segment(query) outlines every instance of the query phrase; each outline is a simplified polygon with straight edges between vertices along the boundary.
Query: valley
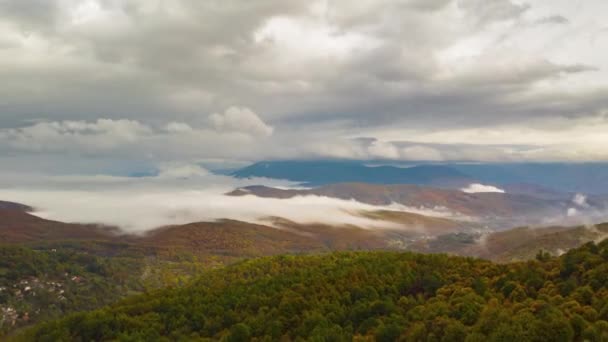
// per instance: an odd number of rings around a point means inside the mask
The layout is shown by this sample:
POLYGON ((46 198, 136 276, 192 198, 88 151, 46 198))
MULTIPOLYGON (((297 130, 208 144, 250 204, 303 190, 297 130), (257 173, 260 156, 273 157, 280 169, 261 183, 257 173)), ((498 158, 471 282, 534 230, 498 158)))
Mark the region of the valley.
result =
POLYGON ((356 211, 349 214, 379 223, 375 228, 346 224, 329 224, 321 222, 299 223, 282 217, 270 216, 260 218, 257 223, 229 219, 165 226, 140 234, 127 233, 117 227, 88 223, 67 223, 40 218, 29 205, 10 202, 0 202, 0 251, 3 256, 0 262, 0 332, 13 334, 39 322, 60 318, 70 313, 96 309, 130 296, 168 287, 180 287, 215 269, 223 269, 250 259, 280 255, 324 255, 342 251, 392 251, 430 254, 445 253, 455 256, 476 257, 504 264, 535 259, 540 255, 557 257, 588 242, 599 242, 608 236, 608 224, 521 227, 503 228, 501 218, 528 216, 539 210, 561 210, 571 204, 566 200, 540 199, 527 196, 496 193, 469 194, 460 191, 409 185, 378 185, 354 183, 344 183, 303 190, 289 190, 260 186, 251 186, 230 191, 227 196, 254 196, 287 200, 300 196, 319 196, 359 201, 366 204, 389 206, 385 209, 356 211))
MULTIPOLYGON (((183 337, 176 329, 198 338, 224 339, 236 334, 274 339, 278 336, 301 337, 323 334, 362 339, 377 338, 412 318, 416 310, 423 310, 457 286, 465 291, 482 291, 470 279, 474 273, 484 278, 505 310, 510 310, 511 295, 500 297, 506 285, 501 272, 527 267, 544 268, 543 277, 554 277, 549 268, 559 268, 571 251, 601 243, 608 235, 608 223, 602 223, 606 206, 605 196, 575 194, 524 184, 494 186, 479 184, 471 177, 433 166, 409 170, 404 174, 397 168, 374 169, 370 177, 376 177, 378 172, 392 172, 394 179, 406 184, 343 182, 317 185, 297 183, 290 186, 248 185, 211 195, 189 190, 166 194, 173 202, 156 215, 161 221, 187 222, 145 227, 135 231, 104 222, 63 222, 55 212, 68 214, 73 210, 87 210, 92 200, 104 201, 105 197, 89 197, 77 207, 39 207, 26 203, 0 201, 0 336, 21 339, 93 339, 183 337), (243 290, 220 281, 227 278, 236 284, 291 283, 292 262, 305 268, 296 282, 281 290, 277 288, 273 300, 282 301, 284 291, 302 296, 301 286, 310 286, 311 274, 342 274, 340 269, 352 267, 350 275, 378 293, 383 304, 371 302, 366 310, 388 310, 403 317, 396 320, 382 318, 382 311, 369 317, 332 321, 306 321, 319 314, 337 314, 335 307, 319 313, 293 311, 282 325, 263 327, 253 321, 267 319, 249 312, 240 316, 226 303, 202 302, 196 305, 213 306, 232 317, 230 321, 211 323, 219 318, 208 313, 202 326, 190 322, 193 309, 186 306, 177 314, 186 317, 177 324, 147 301, 157 302, 156 296, 196 302, 196 294, 214 293, 219 297, 243 290), (435 266, 415 276, 422 278, 399 297, 382 295, 384 283, 365 283, 383 275, 377 274, 369 279, 362 275, 378 271, 367 269, 369 261, 389 273, 387 262, 429 262, 435 266), (155 310, 152 326, 172 324, 175 328, 156 330, 138 328, 139 317, 130 322, 97 321, 100 316, 130 302, 155 310), (448 267, 460 265, 450 271, 463 280, 454 284, 446 277, 435 287, 437 267, 448 267), (228 216, 207 220, 194 220, 207 209, 222 208, 228 216), (109 335, 104 323, 129 327, 109 335), (73 322, 88 321, 92 329, 79 330, 73 322), (65 327, 58 330, 42 322, 58 320, 65 327), (248 205, 258 206, 247 215, 241 215, 248 205), (225 208, 203 201, 221 201, 225 208), (337 267, 323 271, 325 264, 337 267), (208 280, 213 284, 199 287, 208 280), (428 172, 423 178, 417 172, 428 172), (176 200, 185 195, 189 200, 176 200)), ((434 334, 484 334, 480 319, 450 316, 449 327, 434 334)), ((339 301, 351 315, 359 311, 350 300, 358 294, 340 284, 327 300, 339 301), (339 293, 351 293, 347 302, 341 302, 339 293)), ((552 291, 535 285, 531 288, 521 277, 519 297, 547 301, 538 297, 538 291, 552 291)), ((281 315, 271 302, 259 302, 244 296, 241 306, 265 306, 275 315, 281 315)), ((430 334, 434 323, 416 317, 421 334, 430 334)), ((587 318, 588 334, 604 334, 602 326, 587 318)), ((567 336, 580 338, 584 332, 574 326, 561 332, 567 336)), ((588 286, 580 282, 570 284, 566 278, 559 278, 560 286, 588 286)), ((237 176, 265 168, 259 164, 242 170, 237 176)), ((345 281, 316 275, 328 285, 345 281)), ((312 166, 327 172, 327 162, 312 166)), ((132 198, 147 198, 148 194, 135 192, 132 198)), ((163 192, 158 192, 151 200, 163 200, 163 192)), ((358 173, 364 167, 351 163, 358 173)), ((575 313, 562 311, 568 318, 575 313)))
POLYGON ((0 342, 141 342, 146 341, 297 342, 608 342, 608 1, 486 0, 370 0, 356 1, 302 0, 0 0, 0 342))

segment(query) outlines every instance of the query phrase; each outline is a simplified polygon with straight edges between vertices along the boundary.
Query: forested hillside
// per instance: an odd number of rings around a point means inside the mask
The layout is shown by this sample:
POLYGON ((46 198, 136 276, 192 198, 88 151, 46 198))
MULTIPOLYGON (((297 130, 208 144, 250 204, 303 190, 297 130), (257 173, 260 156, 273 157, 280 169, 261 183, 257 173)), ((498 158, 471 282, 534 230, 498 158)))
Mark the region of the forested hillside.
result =
POLYGON ((312 256, 281 256, 249 260, 218 270, 208 272, 191 284, 180 288, 161 290, 130 298, 112 306, 94 312, 71 315, 61 320, 40 325, 16 339, 44 341, 137 340, 188 340, 225 339, 229 341, 262 340, 364 340, 395 341, 567 341, 574 340, 605 341, 608 337, 608 240, 598 244, 590 243, 556 258, 540 252, 535 260, 524 263, 500 264, 469 258, 389 252, 343 252, 312 256))
POLYGON ((59 317, 73 311, 91 310, 116 301, 133 291, 142 291, 143 285, 138 270, 143 266, 142 258, 121 257, 105 258, 65 249, 35 250, 30 248, 15 246, 0 246, 0 335, 18 327, 42 320, 59 317))
POLYGON ((47 244, 42 243, 37 246, 17 245, 0 245, 0 339, 18 329, 41 321, 58 318, 73 312, 96 309, 115 302, 122 298, 148 290, 181 283, 204 269, 213 268, 230 260, 212 256, 208 257, 199 257, 186 253, 159 256, 136 246, 104 243, 91 241, 85 242, 77 241, 47 244))

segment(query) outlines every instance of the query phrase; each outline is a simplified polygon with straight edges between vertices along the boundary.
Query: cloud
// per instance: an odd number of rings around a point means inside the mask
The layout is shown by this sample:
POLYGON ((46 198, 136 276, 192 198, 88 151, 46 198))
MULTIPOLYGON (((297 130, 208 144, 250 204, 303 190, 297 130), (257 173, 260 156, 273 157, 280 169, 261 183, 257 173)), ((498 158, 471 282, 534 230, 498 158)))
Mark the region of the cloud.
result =
POLYGON ((594 224, 598 223, 605 222, 608 214, 608 208, 605 200, 598 200, 597 196, 592 203, 594 204, 589 203, 587 195, 580 193, 576 193, 571 200, 572 206, 569 206, 566 210, 566 214, 564 219, 561 223, 557 218, 553 221, 563 225, 583 224, 588 229, 592 230, 597 233, 600 233, 595 229, 594 224))
MULTIPOLYGON (((297 197, 290 199, 270 199, 253 196, 227 197, 225 193, 238 187, 254 184, 281 185, 287 186, 291 183, 263 179, 243 180, 209 174, 199 167, 191 165, 172 165, 167 167, 156 177, 133 178, 102 176, 48 177, 42 181, 36 177, 33 183, 21 177, 19 189, 0 187, 0 198, 30 204, 37 209, 35 214, 45 218, 67 222, 96 223, 120 227, 126 232, 139 233, 163 226, 221 219, 231 219, 268 224, 266 217, 277 216, 301 223, 320 223, 338 225, 352 224, 365 228, 405 228, 386 222, 363 218, 358 213, 362 211, 387 209, 400 210, 404 208, 373 206, 352 201, 316 196, 297 197)), ((445 216, 445 213, 425 209, 424 214, 445 216)))
POLYGON ((555 24, 559 25, 568 24, 569 20, 565 17, 561 15, 553 15, 545 17, 544 17, 535 21, 539 24, 555 24))
POLYGON ((567 213, 567 217, 576 217, 579 213, 579 211, 575 208, 571 208, 573 207, 569 208, 568 207, 567 213))
POLYGON ((413 146, 408 146, 401 149, 401 153, 404 159, 410 160, 429 161, 440 161, 444 159, 441 153, 438 149, 427 146, 419 145, 411 145, 413 146))
POLYGON ((163 165, 160 170, 157 177, 163 179, 163 178, 174 179, 187 179, 195 177, 200 177, 209 175, 209 172, 200 166, 198 165, 185 164, 181 165, 177 164, 170 164, 168 165, 163 165))
POLYGON ((579 207, 584 208, 590 207, 589 206, 589 204, 587 202, 587 197, 583 194, 578 193, 576 194, 575 194, 572 200, 572 204, 573 203, 579 207))
POLYGON ((47 151, 51 150, 62 151, 69 150, 79 146, 85 149, 111 149, 129 143, 134 143, 139 137, 152 133, 150 127, 137 121, 125 119, 118 120, 106 119, 99 119, 93 122, 79 121, 39 122, 29 126, 19 128, 0 130, 0 141, 4 141, 8 145, 21 149, 33 151, 47 151))
POLYGON ((193 130, 191 126, 186 123, 180 122, 171 122, 166 125, 166 128, 167 132, 172 133, 181 133, 190 132, 193 130))
MULTIPOLYGON (((24 168, 27 172, 34 163, 49 171, 53 169, 81 170, 88 173, 93 165, 99 170, 124 170, 141 171, 143 165, 156 165, 169 162, 188 163, 209 160, 222 161, 227 165, 235 164, 243 165, 256 160, 306 158, 377 159, 429 161, 464 160, 499 162, 512 161, 590 161, 608 159, 608 151, 588 148, 608 143, 605 132, 608 128, 608 121, 602 115, 583 119, 535 120, 524 128, 514 125, 480 129, 435 129, 432 133, 417 129, 386 129, 370 131, 368 137, 342 136, 339 129, 328 135, 326 131, 301 128, 275 131, 270 137, 228 129, 218 130, 207 121, 202 121, 196 126, 176 121, 165 123, 148 124, 128 119, 84 121, 39 122, 17 128, 0 129, 0 162, 8 169, 24 168), (395 140, 407 136, 409 141, 395 140)), ((111 174, 130 174, 123 171, 112 171, 111 174)))
POLYGON ((260 119, 258 115, 248 108, 244 107, 230 107, 223 113, 214 113, 208 118, 211 124, 217 131, 239 132, 256 135, 257 136, 270 136, 273 132, 273 128, 260 119))
POLYGON ((608 144, 608 137, 604 133, 608 126, 608 120, 605 114, 601 113, 582 118, 533 119, 528 121, 528 126, 524 127, 514 124, 474 128, 438 128, 429 133, 423 130, 385 130, 372 132, 375 137, 381 135, 387 140, 400 147, 423 146, 440 151, 442 160, 516 161, 589 161, 606 160, 608 156, 608 151, 589 148, 590 146, 608 144), (409 139, 405 141, 396 140, 406 135, 409 139))
POLYGON ((475 183, 471 184, 466 188, 462 188, 461 191, 468 193, 504 193, 506 192, 502 189, 498 188, 494 186, 475 183))
POLYGON ((368 148, 369 158, 393 159, 400 159, 400 152, 393 144, 379 141, 374 141, 368 148))
POLYGON ((61 169, 63 164, 94 164, 104 169, 129 168, 116 163, 135 164, 216 159, 239 161, 279 158, 336 157, 445 160, 464 158, 487 160, 608 160, 608 154, 595 148, 599 134, 592 126, 566 125, 556 134, 551 124, 554 119, 581 124, 608 110, 608 53, 606 35, 602 34, 606 2, 591 0, 581 7, 575 2, 476 0, 282 1, 278 0, 205 2, 192 0, 148 1, 50 0, 46 1, 0 1, 0 50, 0 139, 3 164, 27 164, 36 152, 41 162, 52 151, 57 165, 45 162, 50 169, 61 169), (69 121, 97 125, 99 120, 130 127, 115 127, 96 132, 52 127, 69 121), (352 137, 373 137, 380 143, 363 145, 352 137), (497 147, 495 141, 519 140, 508 147, 497 147), (561 140, 576 136, 585 141, 571 145, 561 140), (567 14, 569 25, 539 24, 565 22, 557 13, 567 14), (121 120, 141 125, 150 131, 141 131, 121 120), (402 141, 412 142, 407 147, 397 144, 402 141), (476 133, 463 138, 462 132, 476 133))
POLYGON ((244 152, 237 157, 243 157, 250 151, 242 147, 245 143, 251 148, 257 147, 253 142, 262 135, 271 134, 272 128, 266 125, 250 110, 230 108, 224 116, 212 115, 214 127, 205 126, 194 128, 187 123, 172 121, 166 124, 152 125, 129 119, 99 119, 95 121, 44 121, 17 128, 0 129, 0 151, 35 154, 41 157, 47 153, 71 156, 77 158, 89 157, 120 158, 131 158, 139 161, 151 159, 155 164, 174 161, 182 162, 186 159, 203 159, 212 157, 219 158, 223 157, 234 158, 239 150, 244 152), (233 152, 217 148, 225 145, 234 147, 233 152), (165 155, 168 159, 163 159, 158 155, 165 155), (198 145, 197 149, 191 148, 198 145))
POLYGON ((474 19, 481 25, 486 25, 495 22, 497 22, 519 18, 523 13, 530 9, 530 5, 524 4, 517 4, 509 0, 458 0, 458 6, 468 12, 471 16, 474 19))

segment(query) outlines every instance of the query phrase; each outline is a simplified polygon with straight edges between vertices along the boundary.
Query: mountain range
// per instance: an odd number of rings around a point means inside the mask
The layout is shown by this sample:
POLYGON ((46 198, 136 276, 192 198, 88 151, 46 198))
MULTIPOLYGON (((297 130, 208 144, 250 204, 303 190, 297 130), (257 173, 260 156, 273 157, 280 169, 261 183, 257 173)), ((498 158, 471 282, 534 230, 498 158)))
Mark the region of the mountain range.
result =
MULTIPOLYGON (((560 255, 573 248, 608 237, 608 224, 580 224, 580 218, 599 223, 606 208, 606 197, 601 195, 585 195, 548 188, 537 184, 484 182, 460 169, 443 165, 423 165, 406 168, 391 166, 370 166, 352 162, 335 162, 285 162, 259 163, 234 173, 238 177, 269 177, 287 179, 307 186, 289 189, 276 188, 259 185, 240 187, 228 192, 225 196, 251 196, 289 200, 303 195, 360 202, 355 206, 346 205, 345 214, 353 219, 351 223, 331 224, 323 220, 299 222, 271 215, 247 222, 226 218, 213 221, 154 227, 142 234, 129 234, 119 228, 86 222, 60 222, 37 216, 39 208, 15 202, 0 201, 0 314, 0 334, 11 334, 28 325, 78 311, 94 309, 133 294, 152 291, 169 286, 182 286, 203 273, 251 258, 282 256, 277 259, 280 265, 285 255, 326 255, 339 251, 383 251, 379 256, 388 251, 447 254, 481 258, 503 263, 560 255)), ((222 332, 215 336, 231 336, 222 332)), ((252 269, 242 276, 248 278, 252 269)))
POLYGON ((454 188, 459 188, 472 183, 481 183, 511 188, 512 192, 523 191, 529 193, 567 193, 608 194, 608 164, 604 163, 461 163, 443 163, 413 162, 403 165, 385 162, 326 160, 294 161, 290 159, 280 161, 262 161, 232 172, 231 175, 241 178, 260 177, 283 179, 314 186, 336 183, 361 182, 375 184, 410 184, 454 188))
POLYGON ((239 178, 260 177, 283 179, 299 182, 309 185, 318 185, 349 182, 361 182, 373 184, 408 184, 454 186, 463 186, 469 184, 474 180, 465 174, 452 168, 439 165, 425 165, 402 168, 391 166, 368 166, 359 162, 343 161, 268 161, 266 162, 259 162, 234 172, 231 175, 239 178))
MULTIPOLYGON (((523 224, 535 224, 543 222, 552 217, 565 217, 569 208, 576 206, 572 199, 565 196, 560 198, 496 192, 468 193, 459 190, 435 188, 423 186, 402 184, 390 185, 358 183, 338 183, 307 189, 281 189, 263 186, 249 186, 236 189, 227 194, 233 196, 245 196, 249 195, 270 198, 292 198, 298 196, 322 196, 356 201, 377 206, 388 206, 394 204, 403 205, 412 209, 436 211, 443 212, 448 215, 461 216, 478 219, 482 222, 495 228, 507 228, 523 224)), ((605 202, 601 199, 588 198, 585 204, 590 207, 594 206, 604 208, 605 202)))
POLYGON ((608 233, 608 225, 572 226, 554 226, 533 228, 517 228, 494 231, 477 222, 473 222, 401 211, 384 210, 359 212, 361 217, 388 223, 387 228, 371 229, 354 225, 332 225, 321 223, 298 223, 278 217, 266 217, 259 224, 226 219, 213 222, 197 222, 181 225, 160 227, 145 234, 134 235, 121 232, 118 228, 87 224, 67 223, 43 219, 22 210, 25 205, 14 205, 12 209, 0 209, 0 240, 6 244, 46 247, 63 246, 67 242, 84 245, 94 241, 96 250, 90 252, 108 256, 118 249, 126 249, 161 257, 184 253, 202 256, 222 256, 229 259, 290 253, 314 253, 341 250, 406 250, 437 253, 446 252, 459 255, 476 256, 499 261, 530 258, 541 248, 556 254, 589 241, 598 240, 608 233))
MULTIPOLYGON (((35 215, 36 211, 28 205, 5 201, 0 203, 0 338, 6 333, 12 333, 31 324, 83 310, 91 310, 136 293, 157 293, 157 289, 169 286, 181 286, 210 270, 241 262, 245 259, 281 255, 277 260, 280 264, 286 255, 326 255, 338 251, 410 251, 424 253, 440 253, 483 258, 502 263, 535 259, 541 249, 545 255, 558 255, 589 242, 599 241, 608 236, 608 224, 540 227, 520 227, 498 230, 489 229, 484 222, 456 217, 441 217, 414 211, 384 209, 362 210, 350 214, 381 224, 384 228, 373 228, 348 224, 333 225, 322 222, 297 223, 280 217, 263 217, 257 222, 246 222, 226 219, 160 227, 143 234, 127 234, 118 228, 86 223, 71 223, 49 220, 35 215)), ((351 183, 330 185, 308 190, 285 190, 262 187, 238 188, 229 195, 289 198, 295 196, 332 196, 340 198, 351 198, 377 205, 400 201, 407 204, 418 203, 443 205, 474 215, 517 215, 540 208, 547 204, 526 208, 512 205, 526 196, 497 193, 487 194, 468 194, 457 190, 439 189, 410 185, 393 186, 351 183)), ((529 198, 531 204, 544 201, 537 198, 529 198)), ((435 256, 416 256, 434 261, 435 256)), ((242 276, 247 277, 255 271, 250 270, 242 276)), ((550 204, 557 200, 545 200, 550 204)))

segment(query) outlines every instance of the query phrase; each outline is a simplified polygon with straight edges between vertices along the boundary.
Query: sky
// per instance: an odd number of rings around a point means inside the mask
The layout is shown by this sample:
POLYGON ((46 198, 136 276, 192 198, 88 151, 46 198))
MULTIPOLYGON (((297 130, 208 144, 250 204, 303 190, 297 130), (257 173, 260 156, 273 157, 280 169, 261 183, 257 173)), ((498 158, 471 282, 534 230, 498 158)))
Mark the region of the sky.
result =
POLYGON ((325 158, 444 161, 449 160, 500 161, 608 161, 608 25, 605 20, 608 4, 605 0, 333 0, 294 1, 272 0, 0 0, 0 165, 5 176, 33 172, 44 175, 85 174, 124 175, 173 163, 200 164, 208 168, 237 166, 260 160, 325 158))

